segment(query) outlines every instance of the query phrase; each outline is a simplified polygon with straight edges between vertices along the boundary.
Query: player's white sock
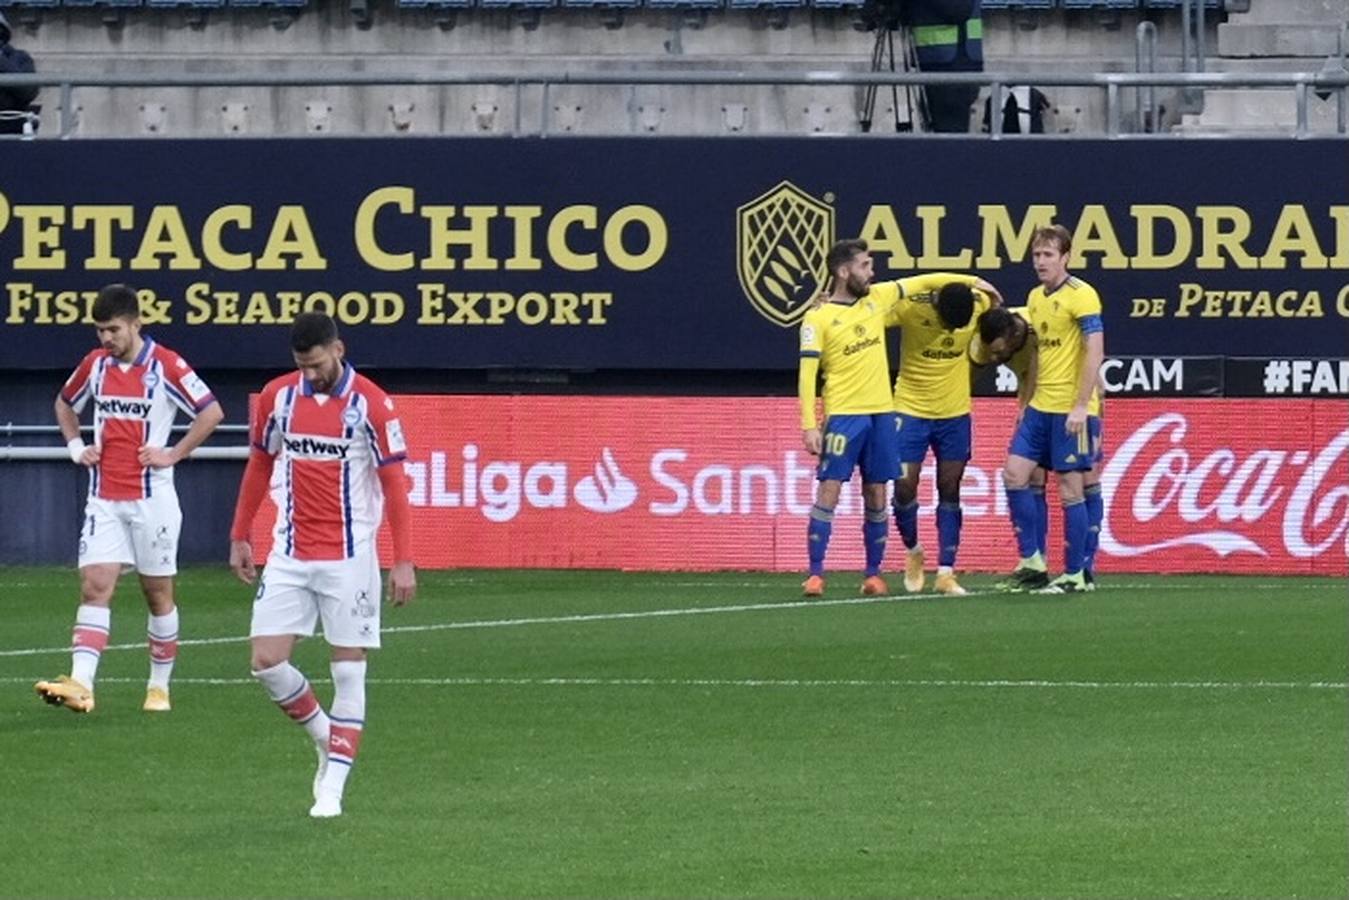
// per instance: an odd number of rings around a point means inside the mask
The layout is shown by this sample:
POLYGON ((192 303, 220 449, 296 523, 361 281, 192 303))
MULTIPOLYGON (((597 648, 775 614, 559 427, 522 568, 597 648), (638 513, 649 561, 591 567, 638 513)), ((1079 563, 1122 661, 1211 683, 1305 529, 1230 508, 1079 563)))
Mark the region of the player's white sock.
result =
POLYGON ((954 574, 953 566, 939 565, 937 572, 939 575, 948 574, 954 574))
POLYGON ((110 628, 110 607, 81 604, 78 608, 72 638, 72 657, 71 678, 92 690, 102 651, 108 643, 110 628))
POLYGON ((332 662, 331 669, 335 689, 331 712, 331 725, 329 741, 328 764, 320 786, 320 793, 341 796, 360 744, 363 729, 365 710, 365 682, 367 667, 366 661, 341 660, 332 662))
POLYGON ((329 738, 329 718, 320 705, 310 684, 300 671, 289 662, 285 661, 267 669, 252 672, 254 676, 260 681, 272 699, 292 720, 301 725, 316 743, 326 743, 329 738))
POLYGON ((178 644, 179 614, 176 606, 168 613, 162 616, 148 615, 147 636, 150 659, 150 674, 148 686, 161 688, 167 691, 169 687, 169 682, 176 658, 178 644))

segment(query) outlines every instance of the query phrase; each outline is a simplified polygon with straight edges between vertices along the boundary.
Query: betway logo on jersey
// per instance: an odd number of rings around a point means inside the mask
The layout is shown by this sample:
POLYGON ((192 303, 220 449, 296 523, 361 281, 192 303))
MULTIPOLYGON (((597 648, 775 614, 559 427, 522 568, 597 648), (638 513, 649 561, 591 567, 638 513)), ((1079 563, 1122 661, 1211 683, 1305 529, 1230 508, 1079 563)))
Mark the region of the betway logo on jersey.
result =
POLYGON ((1249 428, 1262 417, 1254 410, 1230 431, 1199 425, 1180 412, 1158 415, 1130 434, 1112 455, 1103 474, 1103 488, 1110 501, 1099 544, 1107 554, 1122 557, 1146 556, 1187 547, 1203 548, 1222 558, 1235 556, 1313 558, 1326 554, 1349 555, 1349 429, 1342 430, 1320 446, 1308 443, 1309 430, 1249 428))
POLYGON ((150 415, 152 408, 151 400, 130 398, 110 397, 99 397, 95 401, 99 414, 106 418, 124 418, 147 419, 150 415))
POLYGON ((326 436, 309 436, 291 435, 283 439, 286 451, 291 458, 326 461, 346 460, 352 442, 346 439, 326 436))

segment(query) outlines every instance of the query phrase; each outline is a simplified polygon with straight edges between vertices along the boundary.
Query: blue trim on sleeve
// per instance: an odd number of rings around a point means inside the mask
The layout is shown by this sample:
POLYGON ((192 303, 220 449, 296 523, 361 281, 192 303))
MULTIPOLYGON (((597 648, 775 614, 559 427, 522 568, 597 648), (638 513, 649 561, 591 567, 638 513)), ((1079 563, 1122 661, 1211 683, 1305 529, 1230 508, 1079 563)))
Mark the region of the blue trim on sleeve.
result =
POLYGON ((1086 335, 1103 332, 1104 329, 1102 317, 1098 313, 1079 317, 1078 322, 1082 334, 1086 335))
POLYGON ((818 358, 822 355, 819 351, 801 351, 800 356, 803 358, 818 358))

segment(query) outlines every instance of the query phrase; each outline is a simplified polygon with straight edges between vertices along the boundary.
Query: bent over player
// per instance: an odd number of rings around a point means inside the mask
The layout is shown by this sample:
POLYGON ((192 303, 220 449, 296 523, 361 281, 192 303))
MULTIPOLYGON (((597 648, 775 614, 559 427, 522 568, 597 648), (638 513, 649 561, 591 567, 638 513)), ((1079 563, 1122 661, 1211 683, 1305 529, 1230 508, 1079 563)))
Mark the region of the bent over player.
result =
POLYGON ((1002 299, 990 283, 971 275, 930 274, 907 278, 876 288, 896 290, 899 298, 893 303, 886 324, 901 327, 900 364, 894 390, 894 402, 898 417, 899 476, 895 482, 894 507, 897 528, 906 547, 905 590, 919 592, 925 583, 924 552, 918 538, 918 481, 929 447, 936 457, 938 503, 935 516, 939 543, 936 591, 955 596, 966 594, 953 573, 963 521, 959 490, 972 449, 970 369, 966 354, 976 331, 974 317, 1002 299))
POLYGON ((80 536, 78 556, 81 598, 73 631, 71 673, 34 685, 43 700, 84 714, 93 710, 95 675, 110 632, 110 602, 123 567, 136 569, 149 610, 148 629, 150 673, 143 710, 158 712, 170 710, 169 682, 176 658, 180 620, 173 589, 182 516, 174 486, 173 467, 199 446, 224 417, 210 390, 182 357, 142 333, 137 292, 123 284, 104 286, 91 306, 99 347, 86 355, 62 388, 55 402, 55 415, 74 463, 89 469, 89 489, 80 536), (87 447, 80 435, 79 413, 93 400, 93 444, 87 447), (175 445, 168 444, 178 410, 194 419, 188 431, 175 445))
POLYGON ((332 318, 319 312, 298 315, 292 328, 291 345, 297 371, 269 381, 259 397, 250 426, 252 449, 242 482, 231 532, 230 565, 238 577, 251 584, 257 575, 250 540, 251 526, 269 486, 277 511, 271 552, 258 585, 250 629, 252 672, 278 706, 313 738, 318 758, 310 815, 317 818, 340 816, 346 781, 360 745, 364 723, 367 650, 379 646, 381 584, 375 538, 387 504, 395 561, 388 580, 393 605, 408 603, 416 589, 410 549, 410 513, 403 467, 405 441, 391 398, 344 360, 345 349, 332 318), (324 711, 306 677, 289 661, 297 638, 312 635, 319 620, 330 649, 334 695, 329 713, 324 711))

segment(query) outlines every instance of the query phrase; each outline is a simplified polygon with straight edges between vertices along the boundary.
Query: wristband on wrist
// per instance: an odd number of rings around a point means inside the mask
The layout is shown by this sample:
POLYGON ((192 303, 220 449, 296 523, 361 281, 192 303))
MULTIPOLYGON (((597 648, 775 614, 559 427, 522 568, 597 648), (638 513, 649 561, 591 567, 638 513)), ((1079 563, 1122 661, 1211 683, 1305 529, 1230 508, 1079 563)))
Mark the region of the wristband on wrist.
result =
POLYGON ((77 437, 68 441, 67 446, 72 462, 80 464, 83 454, 87 447, 82 438, 77 436, 77 437))

